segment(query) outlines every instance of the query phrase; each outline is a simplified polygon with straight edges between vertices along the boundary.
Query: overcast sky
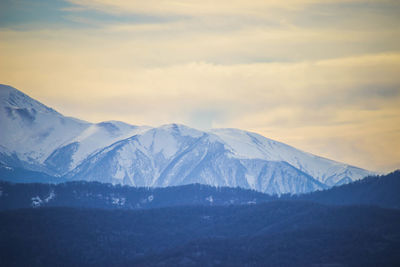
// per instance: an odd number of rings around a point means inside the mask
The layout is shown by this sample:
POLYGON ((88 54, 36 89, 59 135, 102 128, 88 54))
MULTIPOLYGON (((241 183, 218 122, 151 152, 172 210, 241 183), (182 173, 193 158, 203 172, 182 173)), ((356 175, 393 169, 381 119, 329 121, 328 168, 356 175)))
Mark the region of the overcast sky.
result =
POLYGON ((93 122, 108 120, 119 120, 138 125, 158 125, 175 122, 201 129, 220 127, 238 128, 255 132, 312 153, 372 170, 386 172, 400 167, 400 1, 334 0, 218 0, 131 1, 115 0, 0 0, 0 83, 11 85, 64 114, 93 122))

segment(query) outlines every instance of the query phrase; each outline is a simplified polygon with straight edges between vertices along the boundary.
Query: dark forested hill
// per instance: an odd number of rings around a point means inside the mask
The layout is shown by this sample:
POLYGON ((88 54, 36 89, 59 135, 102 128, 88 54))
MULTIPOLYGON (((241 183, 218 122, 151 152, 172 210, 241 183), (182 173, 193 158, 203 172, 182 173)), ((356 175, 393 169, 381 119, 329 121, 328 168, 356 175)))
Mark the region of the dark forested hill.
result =
POLYGON ((371 207, 341 207, 327 206, 305 202, 283 202, 277 201, 263 204, 222 207, 197 206, 142 210, 108 210, 65 208, 50 208, 26 209, 0 212, 0 262, 2 266, 141 266, 213 266, 217 265, 236 266, 398 266, 400 262, 400 211, 371 207))
POLYGON ((296 199, 311 201, 325 204, 342 205, 374 205, 383 207, 400 209, 400 170, 398 170, 389 174, 381 176, 371 176, 355 182, 332 188, 328 190, 315 192, 288 198, 298 200, 296 199))
POLYGON ((211 266, 400 266, 400 197, 400 171, 385 176, 369 177, 357 182, 327 190, 304 195, 275 197, 253 191, 236 188, 216 188, 199 184, 162 188, 138 188, 92 182, 72 182, 57 184, 17 184, 0 182, 0 266, 211 266))
POLYGON ((223 205, 246 204, 254 204, 269 201, 278 198, 255 191, 237 188, 217 188, 205 185, 194 184, 190 185, 164 188, 135 188, 135 187, 106 184, 95 182, 71 182, 59 184, 37 184, 33 183, 25 184, 15 184, 4 182, 0 182, 0 210, 14 209, 19 208, 60 206, 67 207, 80 207, 114 209, 144 209, 174 206, 197 205, 223 205))
POLYGON ((368 177, 359 181, 327 190, 301 195, 272 196, 251 190, 224 187, 218 188, 199 184, 162 188, 137 188, 133 187, 98 183, 99 182, 72 182, 57 184, 16 184, 5 182, 0 182, 0 210, 20 208, 57 206, 117 209, 142 209, 174 206, 197 205, 224 205, 253 204, 276 200, 302 200, 333 205, 371 205, 400 209, 400 170, 384 176, 368 177))

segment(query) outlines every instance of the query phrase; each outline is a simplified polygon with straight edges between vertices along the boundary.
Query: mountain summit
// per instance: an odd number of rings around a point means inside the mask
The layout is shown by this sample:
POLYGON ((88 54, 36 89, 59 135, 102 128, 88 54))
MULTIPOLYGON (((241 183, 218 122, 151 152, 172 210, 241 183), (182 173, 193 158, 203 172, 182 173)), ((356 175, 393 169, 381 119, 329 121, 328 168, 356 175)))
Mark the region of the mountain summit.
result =
POLYGON ((106 182, 135 186, 158 187, 196 183, 211 185, 247 188, 270 194, 290 193, 295 194, 318 190, 358 180, 373 173, 356 167, 330 160, 307 153, 290 146, 264 137, 258 134, 236 129, 214 129, 207 131, 200 131, 183 125, 171 124, 158 127, 136 126, 116 121, 108 121, 95 124, 64 116, 10 86, 0 85, 0 166, 11 169, 15 167, 42 172, 69 180, 84 180, 106 182))

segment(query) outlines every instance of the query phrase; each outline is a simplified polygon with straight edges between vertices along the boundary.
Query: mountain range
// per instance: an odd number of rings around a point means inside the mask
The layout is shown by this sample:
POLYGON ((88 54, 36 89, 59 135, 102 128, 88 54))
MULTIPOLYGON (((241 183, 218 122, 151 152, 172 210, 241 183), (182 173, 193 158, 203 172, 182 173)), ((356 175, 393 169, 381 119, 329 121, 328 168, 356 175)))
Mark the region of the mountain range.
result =
POLYGON ((184 185, 197 183, 219 187, 223 186, 250 189, 273 195, 306 193, 352 182, 374 174, 370 171, 314 155, 277 141, 269 139, 258 134, 237 129, 213 129, 202 131, 178 124, 171 124, 155 127, 131 125, 120 121, 109 121, 93 123, 65 116, 37 101, 11 86, 0 85, 0 179, 5 179, 30 177, 29 182, 38 182, 44 177, 49 177, 54 181, 72 181, 76 180, 95 181, 139 187, 163 187, 184 185))
POLYGON ((63 115, 10 86, 0 85, 0 241, 0 262, 5 266, 246 266, 398 266, 400 261, 400 210, 400 171, 377 177, 373 172, 317 156, 254 133, 236 129, 213 129, 202 131, 178 124, 170 124, 157 127, 137 126, 117 121, 92 123, 63 115))

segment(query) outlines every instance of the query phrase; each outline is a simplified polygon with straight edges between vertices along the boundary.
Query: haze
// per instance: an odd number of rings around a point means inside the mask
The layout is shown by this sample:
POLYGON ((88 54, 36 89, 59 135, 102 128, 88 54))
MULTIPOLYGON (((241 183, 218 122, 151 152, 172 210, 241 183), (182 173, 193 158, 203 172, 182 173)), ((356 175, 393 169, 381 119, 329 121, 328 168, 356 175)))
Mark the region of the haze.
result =
POLYGON ((253 131, 312 153, 372 170, 386 172, 400 167, 400 3, 396 1, 337 0, 241 1, 164 1, 58 0, 22 1, 3 0, 0 4, 0 83, 11 85, 64 114, 90 121, 119 120, 138 125, 158 125, 175 122, 202 129, 220 127, 230 127, 253 131))

